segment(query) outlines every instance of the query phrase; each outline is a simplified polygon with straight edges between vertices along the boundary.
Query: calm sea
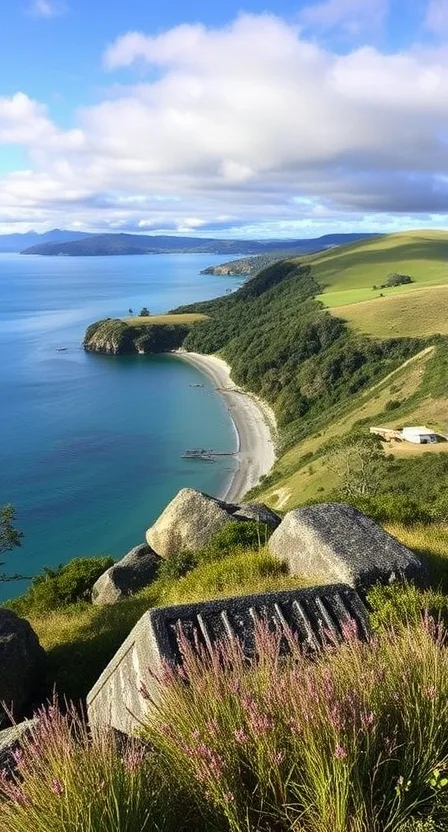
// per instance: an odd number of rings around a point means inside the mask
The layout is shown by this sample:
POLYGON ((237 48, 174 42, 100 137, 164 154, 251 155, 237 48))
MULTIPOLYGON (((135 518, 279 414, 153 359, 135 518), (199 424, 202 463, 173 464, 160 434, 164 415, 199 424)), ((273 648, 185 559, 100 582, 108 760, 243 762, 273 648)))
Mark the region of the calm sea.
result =
MULTIPOLYGON (((17 524, 25 534, 23 547, 4 557, 4 571, 33 576, 45 565, 54 566, 75 557, 109 554, 118 558, 144 539, 144 532, 178 490, 188 485, 218 496, 230 479, 233 461, 226 457, 214 463, 180 459, 185 448, 206 447, 234 451, 236 442, 233 426, 223 402, 208 380, 197 369, 172 356, 109 357, 84 353, 81 347, 85 326, 105 316, 122 316, 147 304, 152 312, 162 312, 184 303, 215 297, 239 286, 240 278, 199 275, 201 269, 224 258, 202 255, 171 255, 76 258, 48 258, 0 254, 0 505, 10 501, 17 509, 17 524)), ((20 594, 26 583, 0 583, 0 600, 20 594)))

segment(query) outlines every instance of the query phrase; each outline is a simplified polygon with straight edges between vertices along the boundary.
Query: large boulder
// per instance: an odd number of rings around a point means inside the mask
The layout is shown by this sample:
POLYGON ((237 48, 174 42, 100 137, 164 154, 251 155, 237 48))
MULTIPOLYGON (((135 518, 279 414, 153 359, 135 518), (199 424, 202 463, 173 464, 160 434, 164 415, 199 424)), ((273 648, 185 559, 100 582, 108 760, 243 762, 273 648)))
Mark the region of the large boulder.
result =
POLYGON ((268 524, 272 529, 280 522, 280 518, 264 506, 240 506, 219 500, 194 489, 186 488, 181 490, 165 509, 153 526, 146 531, 146 538, 149 546, 163 558, 167 558, 181 551, 190 550, 199 550, 208 544, 215 533, 228 523, 254 520, 268 524))
POLYGON ((148 585, 155 579, 161 559, 148 545, 142 544, 135 547, 120 560, 102 574, 95 583, 92 590, 92 603, 98 606, 112 604, 148 585))
POLYGON ((45 655, 36 634, 28 622, 7 609, 0 609, 0 728, 6 727, 10 722, 3 706, 17 719, 22 714, 25 707, 31 700, 36 690, 43 668, 45 655))
POLYGON ((377 582, 390 582, 397 579, 424 581, 426 570, 420 559, 410 550, 382 529, 378 524, 350 505, 329 503, 303 507, 289 512, 269 540, 268 546, 271 554, 287 561, 291 573, 320 581, 347 583, 361 591, 377 582))

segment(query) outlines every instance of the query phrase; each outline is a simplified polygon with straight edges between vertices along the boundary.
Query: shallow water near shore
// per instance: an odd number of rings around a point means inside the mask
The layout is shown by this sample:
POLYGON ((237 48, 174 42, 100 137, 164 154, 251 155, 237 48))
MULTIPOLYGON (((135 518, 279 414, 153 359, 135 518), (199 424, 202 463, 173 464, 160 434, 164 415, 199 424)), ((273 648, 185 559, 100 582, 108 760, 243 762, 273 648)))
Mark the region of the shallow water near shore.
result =
MULTIPOLYGON (((233 457, 220 457, 215 463, 180 459, 184 449, 198 447, 234 452, 236 446, 235 431, 225 405, 210 380, 195 367, 172 356, 99 356, 85 353, 80 346, 86 325, 101 317, 126 315, 146 304, 152 312, 163 312, 178 305, 221 295, 240 284, 240 278, 199 275, 200 269, 222 261, 222 257, 202 255, 169 255, 85 258, 45 258, 0 254, 0 504, 11 501, 17 509, 17 524, 25 534, 22 548, 1 558, 6 561, 5 571, 33 575, 46 566, 54 566, 75 557, 109 554, 117 558, 144 539, 144 532, 180 487, 191 486, 219 496, 225 490, 236 464, 233 457)), ((24 591, 25 582, 0 584, 0 601, 24 591)))

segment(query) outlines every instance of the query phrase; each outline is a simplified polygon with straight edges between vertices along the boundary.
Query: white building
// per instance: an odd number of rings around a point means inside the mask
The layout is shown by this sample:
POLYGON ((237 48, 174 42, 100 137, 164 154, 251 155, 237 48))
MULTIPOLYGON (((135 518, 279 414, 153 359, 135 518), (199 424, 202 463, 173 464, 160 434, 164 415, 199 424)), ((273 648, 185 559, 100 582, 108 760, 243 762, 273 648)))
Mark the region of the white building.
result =
POLYGON ((415 426, 411 427, 406 427, 401 430, 401 438, 406 441, 417 444, 430 444, 437 443, 438 439, 438 435, 426 427, 424 426, 415 426))

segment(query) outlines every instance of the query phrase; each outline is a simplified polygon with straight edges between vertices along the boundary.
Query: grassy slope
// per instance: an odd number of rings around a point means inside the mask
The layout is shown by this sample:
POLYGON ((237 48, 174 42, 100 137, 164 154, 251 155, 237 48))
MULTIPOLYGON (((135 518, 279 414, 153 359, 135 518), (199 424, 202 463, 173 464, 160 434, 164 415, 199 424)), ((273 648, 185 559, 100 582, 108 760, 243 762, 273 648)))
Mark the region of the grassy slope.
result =
MULTIPOLYGON (((400 336, 420 336, 425 337, 434 333, 448 335, 448 285, 438 286, 394 294, 394 290, 389 290, 389 296, 356 303, 351 302, 347 305, 338 306, 335 313, 346 321, 359 332, 385 338, 400 336)), ((399 287, 409 290, 409 286, 399 287)))
POLYGON ((353 328, 363 333, 380 337, 424 336, 434 333, 448 334, 447 316, 444 312, 448 298, 448 232, 438 231, 422 231, 390 235, 338 248, 307 258, 316 280, 324 289, 319 299, 326 307, 336 310, 335 314, 347 320, 353 328), (414 283, 384 290, 379 288, 386 280, 389 273, 394 271, 410 275, 414 283))
MULTIPOLYGON (((446 367, 446 355, 442 344, 432 347, 427 347, 380 382, 362 393, 352 397, 342 415, 328 414, 327 425, 317 433, 310 435, 292 447, 276 464, 277 479, 275 484, 258 493, 257 498, 281 510, 287 510, 308 500, 319 499, 329 493, 340 484, 335 474, 327 469, 327 460, 332 440, 345 436, 358 424, 364 424, 366 431, 370 425, 386 425, 390 427, 398 427, 404 423, 425 424, 444 434, 448 431, 447 401, 440 393, 443 380, 439 376, 439 368, 446 367), (401 402, 400 407, 390 411, 384 408, 392 400, 401 402)), ((387 451, 393 451, 402 456, 419 455, 424 447, 406 445, 406 452, 401 453, 402 446, 387 446, 387 451)), ((438 452, 446 450, 444 444, 434 446, 438 452)))
POLYGON ((121 320, 129 326, 134 327, 148 326, 164 324, 173 325, 191 324, 207 319, 207 316, 203 314, 187 313, 181 314, 153 315, 143 317, 139 316, 123 318, 121 320))

